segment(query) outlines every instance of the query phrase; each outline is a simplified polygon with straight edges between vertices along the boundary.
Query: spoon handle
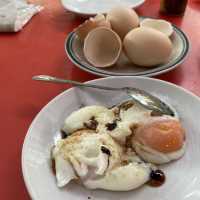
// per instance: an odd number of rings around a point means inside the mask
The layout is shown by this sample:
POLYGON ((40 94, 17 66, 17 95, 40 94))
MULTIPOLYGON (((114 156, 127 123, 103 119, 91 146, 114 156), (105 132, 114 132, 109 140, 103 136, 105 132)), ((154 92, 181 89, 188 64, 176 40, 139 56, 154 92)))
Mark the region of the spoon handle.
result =
POLYGON ((53 83, 62 83, 67 84, 65 83, 71 84, 75 86, 84 87, 94 88, 98 89, 116 91, 122 91, 126 92, 127 95, 136 101, 143 106, 151 110, 159 111, 160 112, 164 114, 174 116, 174 111, 167 105, 158 98, 142 90, 136 88, 130 87, 122 87, 120 88, 103 86, 101 85, 97 85, 85 83, 83 83, 71 80, 63 79, 51 76, 45 75, 40 75, 36 76, 33 76, 32 78, 33 80, 50 82, 53 83))
POLYGON ((63 79, 51 76, 45 75, 36 75, 38 76, 33 76, 32 79, 35 80, 40 81, 44 81, 54 83, 62 83, 66 84, 67 83, 75 86, 84 87, 96 88, 97 89, 110 90, 121 91, 124 89, 122 88, 116 88, 104 86, 95 85, 86 83, 83 83, 76 81, 65 79, 63 79))

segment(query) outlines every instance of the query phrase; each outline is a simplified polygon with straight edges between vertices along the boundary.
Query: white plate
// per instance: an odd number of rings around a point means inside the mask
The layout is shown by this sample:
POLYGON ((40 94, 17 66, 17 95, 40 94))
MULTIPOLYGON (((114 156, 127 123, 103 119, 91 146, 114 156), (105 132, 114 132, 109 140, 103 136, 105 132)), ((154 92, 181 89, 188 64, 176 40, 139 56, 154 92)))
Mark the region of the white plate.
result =
POLYGON ((170 200, 199 200, 200 198, 200 131, 199 115, 200 111, 200 99, 191 93, 175 85, 159 80, 142 77, 111 77, 90 81, 90 83, 116 87, 131 86, 143 89, 164 99, 175 108, 178 112, 186 130, 187 144, 187 151, 182 159, 161 167, 166 174, 167 179, 165 183, 162 187, 154 188, 146 185, 134 191, 126 192, 112 192, 100 190, 90 191, 79 185, 73 183, 62 189, 57 188, 55 179, 50 166, 50 150, 57 132, 61 127, 65 118, 73 111, 84 105, 98 104, 110 106, 123 100, 127 97, 123 93, 107 91, 100 91, 93 89, 83 89, 73 88, 66 91, 59 95, 43 108, 31 124, 24 142, 22 154, 22 166, 24 179, 28 190, 31 196, 35 200, 85 200, 89 197, 93 200, 170 200))
MULTIPOLYGON (((75 32, 70 33, 67 38, 65 44, 65 50, 69 59, 78 67, 90 73, 98 75, 103 77, 110 76, 146 76, 150 77, 167 72, 179 66, 183 62, 187 55, 189 50, 189 41, 184 33, 177 27, 173 24, 174 33, 170 38, 172 42, 173 46, 173 50, 170 57, 167 62, 158 66, 150 68, 143 67, 139 67, 130 62, 127 58, 122 52, 122 54, 117 62, 114 66, 106 68, 97 68, 91 65, 85 58, 83 51, 83 45, 78 38, 75 32)), ((141 21, 142 19, 145 17, 141 17, 141 21)))
POLYGON ((80 15, 84 15, 88 16, 95 15, 101 13, 105 13, 109 11, 112 8, 119 5, 124 5, 133 8, 135 8, 139 6, 145 2, 145 0, 61 0, 63 7, 70 11, 80 15))

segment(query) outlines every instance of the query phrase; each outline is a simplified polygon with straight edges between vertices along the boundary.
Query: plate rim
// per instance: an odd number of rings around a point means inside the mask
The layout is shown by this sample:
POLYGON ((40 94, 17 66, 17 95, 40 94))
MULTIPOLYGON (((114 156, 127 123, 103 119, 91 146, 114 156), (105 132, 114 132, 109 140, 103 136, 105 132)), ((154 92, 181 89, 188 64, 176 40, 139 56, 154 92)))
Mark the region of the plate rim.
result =
MULTIPOLYGON (((21 152, 21 166, 23 179, 27 190, 31 198, 32 199, 36 199, 37 196, 36 196, 33 188, 30 183, 26 169, 25 164, 26 160, 25 162, 26 149, 27 143, 30 137, 30 134, 33 128, 35 123, 42 113, 50 106, 60 98, 66 94, 64 93, 67 93, 75 89, 75 87, 71 87, 71 88, 65 90, 53 98, 46 104, 41 108, 41 109, 36 115, 29 126, 29 127, 25 136, 24 139, 21 152)), ((136 80, 147 80, 155 82, 164 84, 168 86, 169 87, 173 87, 185 93, 191 97, 195 99, 200 102, 200 96, 198 96, 189 90, 186 89, 180 86, 170 82, 154 78, 149 77, 135 76, 111 76, 109 77, 97 78, 89 81, 83 82, 91 84, 97 81, 102 81, 109 79, 121 79, 128 78, 136 80)))
MULTIPOLYGON (((98 12, 87 12, 74 10, 73 8, 69 6, 64 3, 65 0, 60 0, 63 7, 67 10, 78 15, 87 17, 96 15, 100 13, 102 12, 96 13, 98 12)), ((136 4, 128 6, 131 8, 136 8, 140 6, 145 3, 146 0, 140 0, 140 2, 136 4)))
MULTIPOLYGON (((179 66, 180 66, 180 64, 184 62, 188 55, 190 51, 191 47, 191 45, 187 36, 182 30, 175 25, 176 24, 171 23, 173 27, 176 32, 181 38, 181 39, 184 44, 184 46, 179 58, 177 59, 173 65, 171 65, 164 69, 159 69, 159 66, 158 68, 150 69, 152 71, 148 72, 138 72, 134 74, 135 73, 120 73, 118 74, 111 72, 106 73, 104 70, 95 68, 96 67, 91 66, 87 66, 82 63, 81 62, 76 56, 74 53, 74 52, 71 47, 75 36, 75 32, 73 31, 68 34, 65 40, 64 47, 67 56, 72 63, 79 68, 85 71, 102 77, 117 76, 142 76, 151 77, 153 76, 162 74, 172 70, 179 66)), ((140 17, 143 18, 150 18, 155 19, 155 18, 144 16, 140 17)))

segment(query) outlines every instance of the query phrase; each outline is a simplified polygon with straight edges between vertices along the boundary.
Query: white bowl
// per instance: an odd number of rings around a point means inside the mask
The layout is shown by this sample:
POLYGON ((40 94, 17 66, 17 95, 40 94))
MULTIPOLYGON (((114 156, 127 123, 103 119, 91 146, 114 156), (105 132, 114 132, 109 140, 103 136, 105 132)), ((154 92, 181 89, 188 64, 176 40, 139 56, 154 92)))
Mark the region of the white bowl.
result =
POLYGON ((88 16, 92 16, 101 13, 106 13, 111 9, 116 6, 122 5, 127 6, 131 8, 135 8, 141 5, 146 1, 144 0, 61 0, 61 2, 64 8, 79 15, 88 16))
POLYGON ((199 157, 200 153, 200 125, 199 121, 200 105, 200 99, 191 93, 173 84, 159 80, 141 77, 110 77, 91 81, 90 83, 114 87, 133 86, 147 91, 158 96, 174 107, 175 107, 186 130, 187 144, 186 154, 179 160, 163 166, 160 168, 166 173, 166 180, 165 184, 158 188, 154 188, 147 185, 143 186, 139 189, 128 192, 112 192, 100 190, 90 191, 79 185, 72 183, 63 189, 59 189, 56 185, 56 181, 50 166, 50 150, 65 118, 73 111, 79 108, 83 105, 99 104, 109 106, 116 104, 127 98, 124 93, 91 89, 85 89, 73 88, 65 91, 59 95, 46 105, 36 117, 32 123, 29 129, 24 142, 22 153, 22 166, 24 179, 28 190, 32 198, 36 200, 85 200, 89 197, 93 200, 131 200, 135 199, 144 200, 200 200, 199 186, 200 178, 200 161, 199 157))

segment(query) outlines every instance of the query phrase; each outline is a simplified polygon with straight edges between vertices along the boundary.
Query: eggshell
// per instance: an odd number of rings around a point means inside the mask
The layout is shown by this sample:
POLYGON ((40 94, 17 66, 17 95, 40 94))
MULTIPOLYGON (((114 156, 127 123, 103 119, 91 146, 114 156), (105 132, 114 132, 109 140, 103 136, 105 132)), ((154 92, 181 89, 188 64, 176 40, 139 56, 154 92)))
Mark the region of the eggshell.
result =
POLYGON ((107 17, 106 18, 110 21, 112 29, 123 39, 128 32, 135 28, 139 26, 139 18, 135 11, 129 8, 120 6, 122 7, 116 7, 112 9, 107 13, 107 17))
POLYGON ((81 41, 85 41, 84 40, 89 32, 94 29, 98 27, 104 27, 111 28, 110 22, 107 20, 103 14, 99 14, 94 17, 87 20, 82 24, 78 26, 75 30, 76 33, 81 41))
POLYGON ((125 51, 128 58, 134 63, 140 66, 149 67, 158 65, 166 62, 168 59, 172 51, 172 44, 170 40, 166 35, 161 32, 151 28, 144 27, 140 27, 135 29, 134 29, 127 34, 123 42, 125 51))
POLYGON ((141 27, 147 27, 155 29, 159 31, 160 31, 165 34, 169 37, 171 36, 173 32, 173 28, 171 24, 172 23, 167 22, 169 21, 158 19, 153 19, 147 18, 143 20, 142 21, 140 24, 141 27))
POLYGON ((98 27, 90 32, 87 36, 84 42, 84 46, 83 51, 86 59, 93 65, 97 67, 108 67, 112 65, 116 62, 120 55, 122 46, 121 41, 119 37, 115 32, 110 29, 103 27, 98 27))

